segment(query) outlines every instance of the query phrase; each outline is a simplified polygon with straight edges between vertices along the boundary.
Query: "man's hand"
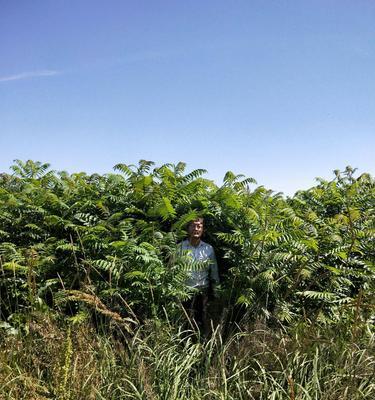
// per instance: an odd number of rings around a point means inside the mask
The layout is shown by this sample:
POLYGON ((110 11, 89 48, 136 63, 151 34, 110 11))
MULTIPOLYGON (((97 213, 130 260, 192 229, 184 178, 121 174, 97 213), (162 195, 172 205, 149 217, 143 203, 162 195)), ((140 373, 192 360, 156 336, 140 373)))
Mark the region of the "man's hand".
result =
POLYGON ((220 298, 221 286, 218 284, 213 284, 212 287, 212 294, 215 299, 216 299, 220 298))

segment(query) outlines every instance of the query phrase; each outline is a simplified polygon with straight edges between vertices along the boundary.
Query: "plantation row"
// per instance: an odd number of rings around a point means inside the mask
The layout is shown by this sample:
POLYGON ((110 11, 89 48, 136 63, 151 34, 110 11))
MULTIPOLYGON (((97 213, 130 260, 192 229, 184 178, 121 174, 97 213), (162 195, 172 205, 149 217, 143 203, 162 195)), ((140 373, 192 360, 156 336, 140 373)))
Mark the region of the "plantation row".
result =
POLYGON ((15 328, 22 315, 36 309, 54 309, 80 316, 93 308, 108 318, 133 322, 166 315, 180 315, 180 302, 190 296, 185 284, 186 264, 176 251, 177 244, 186 234, 186 224, 200 214, 205 217, 206 233, 204 240, 213 245, 216 251, 222 281, 218 310, 227 318, 264 318, 271 322, 316 321, 327 323, 355 317, 359 311, 368 319, 373 313, 374 270, 375 180, 366 173, 357 178, 350 166, 343 172, 335 171, 335 178, 329 182, 320 180, 317 186, 286 199, 280 194, 255 186, 255 180, 228 172, 220 188, 203 177, 204 169, 185 173, 185 164, 155 166, 150 161, 140 161, 138 166, 115 165, 117 173, 102 175, 50 171, 48 163, 15 161, 12 174, 0 174, 0 264, 1 318, 9 329, 15 328))

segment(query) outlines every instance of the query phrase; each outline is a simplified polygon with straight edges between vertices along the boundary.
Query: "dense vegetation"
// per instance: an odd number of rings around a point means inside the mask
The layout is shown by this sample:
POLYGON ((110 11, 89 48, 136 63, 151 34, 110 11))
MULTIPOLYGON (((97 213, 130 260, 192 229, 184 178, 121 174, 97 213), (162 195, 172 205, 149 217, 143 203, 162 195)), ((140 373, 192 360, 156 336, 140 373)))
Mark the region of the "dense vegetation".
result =
POLYGON ((138 166, 119 164, 114 167, 117 173, 104 175, 50 171, 48 163, 18 161, 12 166, 13 174, 0 174, 0 383, 0 398, 9 399, 237 399, 370 399, 375 397, 374 311, 375 251, 375 181, 368 173, 357 177, 354 170, 336 171, 332 181, 318 180, 317 186, 289 198, 257 186, 253 179, 227 172, 220 187, 204 177, 204 169, 185 173, 185 164, 154 166, 152 162, 141 160, 138 166), (222 280, 219 298, 212 302, 213 333, 204 339, 184 312, 180 303, 192 295, 184 285, 187 262, 176 250, 178 242, 184 237, 186 224, 199 214, 205 217, 206 241, 215 246, 222 280))

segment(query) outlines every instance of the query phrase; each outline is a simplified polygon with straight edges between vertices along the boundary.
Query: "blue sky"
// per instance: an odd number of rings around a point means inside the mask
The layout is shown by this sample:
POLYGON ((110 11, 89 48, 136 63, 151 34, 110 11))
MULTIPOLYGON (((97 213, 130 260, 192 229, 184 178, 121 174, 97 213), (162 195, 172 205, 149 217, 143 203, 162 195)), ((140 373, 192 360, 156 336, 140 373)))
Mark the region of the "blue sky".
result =
POLYGON ((333 170, 350 166, 375 174, 375 2, 371 0, 278 1, 96 1, 0 0, 0 171, 7 171, 14 159, 47 161, 57 170, 107 173, 117 163, 135 163, 142 158, 159 163, 185 161, 189 169, 204 168, 208 170, 207 177, 219 183, 227 170, 253 177, 268 188, 290 194, 313 185, 315 176, 331 179, 333 170))

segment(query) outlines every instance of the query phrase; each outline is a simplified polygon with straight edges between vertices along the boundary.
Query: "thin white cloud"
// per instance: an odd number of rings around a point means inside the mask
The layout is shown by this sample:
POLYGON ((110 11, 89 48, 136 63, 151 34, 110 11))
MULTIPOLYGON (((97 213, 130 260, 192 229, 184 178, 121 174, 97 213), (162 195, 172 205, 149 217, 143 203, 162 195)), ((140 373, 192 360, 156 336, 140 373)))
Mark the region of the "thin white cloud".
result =
POLYGON ((52 70, 41 70, 39 71, 27 72, 6 76, 0 76, 0 82, 5 82, 21 80, 28 79, 36 77, 46 77, 53 76, 57 75, 61 73, 60 71, 52 70))

